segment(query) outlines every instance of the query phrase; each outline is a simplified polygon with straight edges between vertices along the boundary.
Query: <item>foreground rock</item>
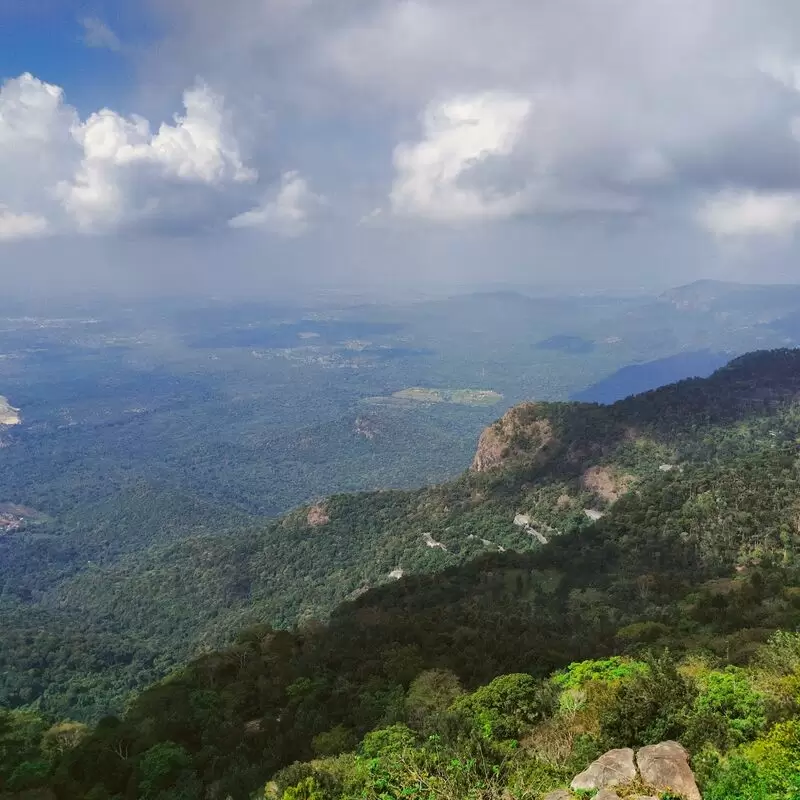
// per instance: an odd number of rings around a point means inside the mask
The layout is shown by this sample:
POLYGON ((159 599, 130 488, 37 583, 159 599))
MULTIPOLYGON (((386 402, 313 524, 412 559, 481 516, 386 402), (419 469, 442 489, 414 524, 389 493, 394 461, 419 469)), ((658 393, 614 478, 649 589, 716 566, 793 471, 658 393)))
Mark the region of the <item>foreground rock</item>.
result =
POLYGON ((703 800, 689 764, 688 752, 677 742, 667 741, 662 743, 641 748, 636 753, 630 748, 610 750, 598 758, 585 770, 575 777, 571 783, 572 792, 561 788, 546 795, 541 800, 575 800, 575 792, 597 792, 592 800, 622 800, 619 790, 626 800, 658 800, 658 796, 665 792, 685 800, 703 800), (630 794, 638 789, 639 794, 630 794))
POLYGON ((687 800, 702 800, 692 771, 689 765, 687 752, 678 742, 670 741, 642 748, 636 754, 637 765, 643 782, 659 792, 669 790, 687 800))
POLYGON ((576 790, 596 790, 630 785, 636 780, 637 774, 634 758, 634 751, 629 748, 610 750, 592 763, 586 770, 575 777, 571 783, 571 789, 576 790))

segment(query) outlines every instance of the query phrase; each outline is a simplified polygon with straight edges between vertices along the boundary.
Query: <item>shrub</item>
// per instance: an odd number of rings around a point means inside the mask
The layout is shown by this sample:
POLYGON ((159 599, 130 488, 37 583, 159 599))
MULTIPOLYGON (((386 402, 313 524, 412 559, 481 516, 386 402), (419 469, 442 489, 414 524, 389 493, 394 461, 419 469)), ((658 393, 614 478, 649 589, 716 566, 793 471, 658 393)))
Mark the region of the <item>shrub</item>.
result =
POLYGON ((552 712, 556 702, 556 696, 551 685, 540 683, 527 673, 504 675, 471 694, 458 699, 452 706, 453 710, 464 714, 470 718, 485 738, 492 738, 500 740, 517 738, 526 730, 552 712))

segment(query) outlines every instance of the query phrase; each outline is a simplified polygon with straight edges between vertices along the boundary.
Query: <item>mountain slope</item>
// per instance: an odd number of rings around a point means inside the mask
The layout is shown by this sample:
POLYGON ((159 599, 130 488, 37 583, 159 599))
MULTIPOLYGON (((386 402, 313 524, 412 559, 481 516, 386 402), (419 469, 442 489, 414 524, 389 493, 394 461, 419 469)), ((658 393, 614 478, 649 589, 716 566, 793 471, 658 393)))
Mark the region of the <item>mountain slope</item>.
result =
MULTIPOLYGON (((426 552, 428 572, 378 586, 338 608, 325 626, 310 620, 293 631, 276 631, 262 624, 240 634, 232 648, 204 655, 136 699, 124 720, 106 720, 60 764, 55 777, 60 796, 113 796, 141 785, 143 764, 167 747, 179 749, 184 778, 210 797, 247 798, 274 770, 326 748, 339 753, 375 726, 403 719, 406 691, 416 676, 428 669, 450 670, 469 689, 510 671, 542 677, 577 660, 649 648, 699 652, 743 664, 775 629, 795 630, 800 622, 800 406, 800 352, 776 351, 742 357, 707 380, 688 381, 609 406, 527 404, 511 411, 486 434, 493 456, 454 483, 413 493, 381 493, 333 498, 323 506, 290 515, 277 526, 295 549, 328 536, 326 559, 313 562, 315 581, 330 581, 348 557, 347 547, 374 547, 387 554, 426 552), (470 561, 460 545, 480 535, 528 537, 532 553, 493 552, 470 561), (544 547, 525 528, 541 530, 563 527, 544 547), (590 501, 605 514, 591 523, 582 506, 590 501)), ((301 591, 319 588, 312 580, 301 591)))
POLYGON ((36 700, 53 713, 94 716, 119 707, 127 690, 201 651, 225 644, 244 625, 261 621, 283 626, 326 617, 338 603, 408 574, 431 574, 467 563, 486 552, 542 550, 556 554, 582 532, 603 530, 632 514, 625 537, 636 538, 637 525, 653 516, 642 502, 670 498, 659 535, 677 537, 698 564, 711 571, 745 567, 766 552, 791 563, 797 532, 793 460, 800 429, 800 352, 784 350, 743 356, 705 380, 690 380, 608 406, 546 403, 517 406, 484 433, 476 468, 449 484, 409 492, 393 491, 336 496, 267 525, 249 525, 234 533, 197 536, 129 555, 109 566, 99 565, 45 594, 28 623, 19 613, 0 610, 20 644, 4 656, 0 703, 36 700), (116 695, 105 686, 94 693, 91 663, 76 671, 64 668, 65 655, 41 659, 39 630, 61 634, 79 630, 81 640, 128 642, 116 695), (89 711, 69 687, 77 684, 94 695, 89 711), (490 439, 491 463, 481 458, 490 439), (754 482, 742 485, 739 476, 751 474, 754 482), (141 663, 153 665, 142 673, 141 663))

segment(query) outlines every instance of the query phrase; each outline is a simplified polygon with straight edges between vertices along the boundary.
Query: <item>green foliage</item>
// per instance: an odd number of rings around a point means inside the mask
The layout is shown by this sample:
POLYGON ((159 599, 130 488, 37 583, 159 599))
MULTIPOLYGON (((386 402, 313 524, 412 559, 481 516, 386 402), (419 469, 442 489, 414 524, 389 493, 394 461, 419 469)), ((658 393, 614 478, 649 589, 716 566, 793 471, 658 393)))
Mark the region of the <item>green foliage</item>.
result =
POLYGON ((325 796, 313 777, 309 777, 292 787, 287 788, 283 793, 281 800, 325 800, 325 796))
POLYGON ((192 761, 188 753, 179 745, 169 741, 159 743, 146 750, 137 760, 136 779, 139 795, 143 800, 187 800, 195 796, 198 789, 196 779, 191 768, 192 761))
POLYGON ((609 683, 616 683, 645 672, 647 668, 645 664, 624 657, 615 656, 605 659, 597 659, 580 662, 572 663, 563 671, 554 675, 553 682, 561 689, 575 689, 580 688, 589 681, 601 681, 609 683))
POLYGON ((397 724, 390 727, 373 731, 367 734, 362 741, 359 748, 360 754, 367 758, 374 758, 390 754, 397 754, 412 747, 417 741, 417 736, 414 731, 404 724, 397 724))
POLYGON ((774 726, 767 735, 736 752, 709 781, 704 790, 704 796, 710 800, 793 800, 800 795, 800 720, 791 720, 774 726))
POLYGON ((450 707, 463 692, 460 681, 455 674, 447 670, 428 670, 419 674, 410 685, 405 702, 406 712, 409 722, 418 729, 431 733, 435 730, 437 721, 450 707))
POLYGON ((527 674, 512 674, 499 677, 486 686, 455 701, 452 706, 453 710, 468 716, 484 737, 500 740, 517 738, 554 708, 555 695, 547 685, 527 674))
POLYGON ((50 766, 49 760, 43 757, 40 747, 41 738, 47 727, 46 722, 34 712, 8 711, 0 708, 0 789, 19 790, 31 788, 47 776, 50 766))
POLYGON ((705 743, 710 743, 723 750, 753 739, 763 730, 767 722, 765 698, 752 687, 749 677, 743 669, 728 666, 724 671, 711 672, 700 680, 699 691, 694 704, 692 716, 687 723, 686 739, 698 748, 705 743))
POLYGON ((600 722, 602 740, 610 747, 638 747, 672 739, 680 739, 685 731, 687 711, 694 693, 693 687, 682 677, 673 658, 667 653, 658 656, 648 655, 645 659, 646 671, 636 672, 619 686, 614 705, 603 714, 600 722))
POLYGON ((320 756, 329 756, 336 755, 351 750, 355 747, 357 740, 352 730, 342 725, 338 725, 330 730, 319 734, 313 738, 311 743, 314 753, 320 756))

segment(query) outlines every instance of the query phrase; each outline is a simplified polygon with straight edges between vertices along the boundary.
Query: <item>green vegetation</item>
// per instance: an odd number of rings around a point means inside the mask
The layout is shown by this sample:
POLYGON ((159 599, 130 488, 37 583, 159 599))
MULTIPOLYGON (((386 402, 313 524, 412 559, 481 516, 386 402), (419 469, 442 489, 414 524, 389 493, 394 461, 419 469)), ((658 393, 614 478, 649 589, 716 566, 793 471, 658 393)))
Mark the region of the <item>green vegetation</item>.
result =
MULTIPOLYGON (((301 344, 239 346, 252 329, 237 326, 228 339, 197 344, 194 358, 157 369, 139 352, 109 381, 106 361, 78 351, 46 410, 34 375, 17 374, 3 361, 9 396, 25 410, 25 424, 2 432, 3 502, 38 510, 37 523, 0 537, 0 706, 0 792, 50 787, 63 798, 248 798, 273 777, 278 798, 414 796, 535 797, 590 761, 603 746, 674 736, 687 744, 708 796, 793 797, 788 777, 796 763, 797 680, 792 633, 800 623, 800 466, 800 354, 785 350, 742 357, 706 381, 693 380, 604 407, 589 404, 539 403, 521 407, 496 429, 492 468, 428 488, 336 494, 271 521, 264 516, 337 490, 427 483, 468 462, 473 445, 462 433, 480 428, 496 411, 449 402, 391 405, 365 411, 359 400, 403 386, 493 385, 511 399, 532 392, 533 371, 510 376, 508 363, 483 379, 475 373, 474 345, 486 332, 459 341, 465 360, 421 364, 420 348, 389 341, 391 326, 362 335, 339 325, 273 326, 255 333, 301 344), (300 367, 312 378, 302 398, 296 387, 300 367), (289 409, 279 425, 269 415, 280 405, 289 409), (351 376, 334 384, 333 368, 351 376)), ((535 393, 554 397, 616 363, 612 345, 586 330, 595 345, 591 370, 572 353, 535 393)), ((534 368, 545 374, 555 356, 541 349, 534 368)), ((518 367, 529 357, 534 345, 513 354, 518 367)), ((51 353, 36 368, 58 371, 51 353)), ((519 335, 515 317, 504 335, 519 335)))
POLYGON ((468 389, 436 389, 420 387, 412 387, 393 393, 392 397, 397 399, 425 403, 450 403, 469 406, 490 406, 500 402, 504 396, 492 390, 468 389))
POLYGON ((22 635, 2 654, 4 673, 21 709, 4 713, 5 790, 48 787, 60 798, 248 798, 268 781, 267 795, 281 798, 501 798, 533 798, 561 784, 608 747, 635 746, 675 738, 686 745, 707 796, 786 800, 795 789, 800 663, 800 568, 798 543, 800 351, 777 351, 740 358, 708 380, 689 381, 610 406, 543 404, 523 406, 499 424, 499 466, 431 489, 334 497, 269 524, 236 521, 236 532, 179 539, 144 568, 134 551, 94 573, 91 589, 79 574, 59 602, 61 630, 48 629, 46 619, 14 620, 22 635), (127 696, 138 670, 155 677, 199 638, 212 648, 243 628, 229 647, 209 650, 128 702, 125 714, 101 718, 90 730, 58 720, 84 708, 97 718, 97 694, 127 696), (608 487, 587 488, 587 470, 602 466, 606 477, 630 476, 618 500, 608 500, 608 487), (518 513, 552 537, 545 547, 513 522, 518 513), (589 501, 606 512, 595 524, 581 512, 589 501), (352 596, 323 623, 316 621, 345 594, 352 596), (399 565, 416 575, 393 581, 388 572, 399 565), (277 619, 296 627, 283 631, 262 621, 277 619), (480 556, 482 539, 495 543, 495 551, 480 556))
MULTIPOLYGON (((794 400, 800 387, 800 355, 792 350, 743 357, 710 379, 689 381, 607 407, 576 404, 540 404, 522 407, 508 418, 506 464, 428 489, 340 495, 268 523, 145 486, 129 495, 128 527, 100 525, 109 507, 105 500, 82 510, 95 518, 67 542, 42 526, 9 547, 0 612, 6 646, 0 652, 0 696, 7 707, 34 706, 49 715, 91 721, 123 708, 130 694, 194 655, 226 645, 245 626, 263 622, 282 627, 324 621, 338 604, 376 586, 394 592, 396 574, 439 575, 429 608, 414 608, 419 619, 437 615, 454 569, 464 567, 455 583, 462 591, 476 556, 494 552, 514 593, 512 606, 504 610, 476 585, 462 626, 474 630, 476 613, 491 640, 515 621, 497 616, 509 612, 532 640, 565 623, 583 631, 583 651, 552 641, 535 657, 553 670, 600 645, 629 647, 662 643, 681 649, 706 640, 703 625, 718 626, 708 645, 745 653, 750 645, 721 624, 732 617, 758 642, 763 630, 792 626, 798 601, 791 589, 797 564, 800 412, 794 400), (32 560, 43 562, 79 545, 86 551, 109 555, 67 577, 29 570, 32 560), (612 503, 605 488, 587 489, 587 471, 598 466, 609 479, 625 475, 627 492, 612 503), (546 422, 551 433, 546 449, 530 454, 529 430, 546 422), (523 514, 550 545, 513 522, 523 514), (169 516, 172 542, 164 544, 160 518, 169 516), (593 525, 584 510, 600 508, 606 515, 593 525), (154 537, 150 549, 136 550, 145 536, 154 537)), ((531 667, 518 656, 527 650, 504 643, 496 656, 477 650, 481 679, 531 667)))
MULTIPOLYGON (((33 713, 1 712, 0 730, 0 792, 50 788, 58 798, 250 798, 264 780, 263 797, 281 800, 398 800, 411 797, 420 800, 534 800, 565 784, 607 748, 645 746, 672 737, 687 746, 704 797, 779 800, 796 797, 800 767, 800 658, 785 659, 787 648, 800 653, 800 634, 778 633, 755 651, 747 667, 733 667, 706 653, 676 657, 665 651, 579 662, 548 677, 524 673, 503 675, 473 690, 465 690, 454 673, 443 669, 423 670, 409 684, 397 670, 396 650, 382 654, 383 674, 370 672, 295 677, 302 661, 323 668, 319 653, 312 656, 309 643, 260 630, 244 635, 235 649, 203 660, 136 700, 124 721, 108 718, 91 730, 71 722, 49 726, 33 713), (323 690, 328 679, 336 682, 335 699, 323 690), (258 696, 260 713, 272 705, 270 714, 252 717, 258 696)), ((339 657, 347 655, 347 642, 339 641, 339 657)))

